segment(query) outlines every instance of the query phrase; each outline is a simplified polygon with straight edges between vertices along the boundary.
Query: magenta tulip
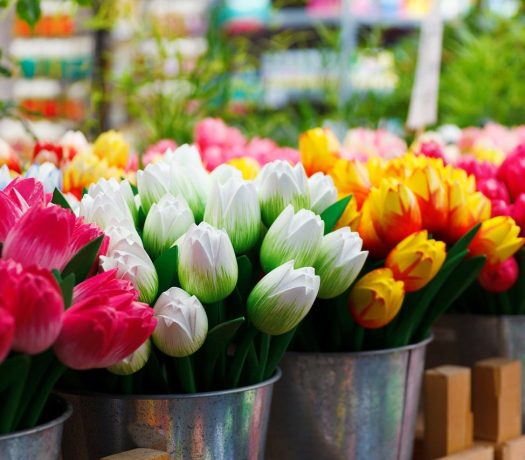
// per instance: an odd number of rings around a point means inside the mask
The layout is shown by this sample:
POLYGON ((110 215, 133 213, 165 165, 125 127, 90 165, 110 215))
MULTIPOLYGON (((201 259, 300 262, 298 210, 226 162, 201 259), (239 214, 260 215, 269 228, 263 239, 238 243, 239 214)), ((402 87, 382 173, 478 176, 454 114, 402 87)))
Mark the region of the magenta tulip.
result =
POLYGON ((521 228, 520 236, 525 236, 525 194, 519 195, 514 203, 511 215, 515 221, 517 225, 521 228))
POLYGON ((49 201, 48 197, 45 192, 44 187, 42 183, 33 178, 22 178, 18 177, 8 184, 3 191, 15 201, 22 199, 25 204, 24 212, 29 207, 46 205, 49 201))
POLYGON ((456 166, 463 169, 470 175, 474 175, 476 178, 476 180, 484 180, 488 179, 495 178, 497 173, 497 166, 487 161, 478 161, 475 157, 466 155, 459 160, 456 164, 456 166))
POLYGON ((23 212, 19 206, 13 201, 11 197, 2 191, 0 191, 0 242, 4 241, 9 231, 20 218, 22 216, 23 212))
POLYGON ((485 196, 491 200, 502 200, 509 204, 510 198, 506 185, 502 182, 494 178, 490 178, 492 179, 488 179, 477 181, 477 189, 482 192, 485 196))
POLYGON ((512 216, 514 211, 514 205, 500 199, 491 200, 491 217, 502 216, 512 216))
POLYGON ((3 308, 0 308, 0 363, 6 358, 10 351, 12 343, 14 338, 15 326, 15 321, 13 317, 10 312, 3 308))
POLYGON ((518 278, 518 265, 515 259, 512 257, 500 264, 494 265, 486 265, 482 270, 478 280, 481 286, 486 290, 493 293, 504 292, 511 288, 518 278))
POLYGON ((523 179, 525 176, 525 144, 521 144, 506 158, 499 168, 497 176, 499 179, 505 183, 513 198, 516 199, 521 193, 525 193, 525 182, 523 179))

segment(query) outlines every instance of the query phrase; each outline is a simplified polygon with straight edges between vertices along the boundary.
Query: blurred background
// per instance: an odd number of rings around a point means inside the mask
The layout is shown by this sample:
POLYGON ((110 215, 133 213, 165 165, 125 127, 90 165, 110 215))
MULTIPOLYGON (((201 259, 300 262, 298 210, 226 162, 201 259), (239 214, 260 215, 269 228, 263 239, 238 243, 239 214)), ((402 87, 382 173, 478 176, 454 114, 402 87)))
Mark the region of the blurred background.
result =
MULTIPOLYGON (((405 126, 416 67, 420 30, 431 9, 431 0, 78 0, 0 1, 0 137, 19 150, 39 139, 57 140, 67 129, 79 129, 93 136, 112 127, 124 131, 138 150, 160 139, 174 139, 179 143, 192 141, 195 123, 205 117, 219 117, 248 136, 270 137, 281 145, 297 146, 298 133, 315 126, 328 125, 338 134, 356 126, 387 129, 399 135, 410 136, 405 126)), ((525 72, 525 56, 520 52, 525 43, 525 1, 514 0, 440 0, 439 7, 444 24, 437 125, 454 124, 462 127, 495 121, 509 126, 525 123, 525 86, 521 80, 525 72)))

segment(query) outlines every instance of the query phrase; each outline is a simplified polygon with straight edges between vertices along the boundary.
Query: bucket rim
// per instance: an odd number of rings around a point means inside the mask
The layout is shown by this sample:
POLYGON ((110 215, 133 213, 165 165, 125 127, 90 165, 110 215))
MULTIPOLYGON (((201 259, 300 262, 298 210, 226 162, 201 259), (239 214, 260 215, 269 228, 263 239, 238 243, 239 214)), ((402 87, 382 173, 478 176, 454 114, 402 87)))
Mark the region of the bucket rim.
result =
POLYGON ((371 350, 355 352, 309 352, 291 351, 287 351, 285 355, 296 356, 308 356, 339 357, 364 357, 384 355, 402 352, 410 351, 426 347, 434 338, 434 334, 430 334, 427 338, 414 344, 405 345, 405 346, 376 350, 371 350))
POLYGON ((273 376, 259 383, 251 385, 230 389, 189 394, 179 393, 147 394, 124 395, 111 393, 107 393, 83 391, 69 391, 59 390, 59 393, 67 398, 67 396, 76 396, 85 397, 93 399, 135 400, 164 400, 187 399, 196 399, 206 397, 214 397, 235 394, 253 390, 257 390, 267 386, 271 386, 281 378, 282 372, 278 367, 273 376))
POLYGON ((55 403, 58 403, 64 406, 63 413, 59 416, 47 422, 28 429, 20 430, 10 433, 0 435, 0 442, 7 441, 20 437, 32 435, 53 428, 62 424, 72 415, 73 411, 72 407, 66 399, 56 394, 52 394, 48 401, 52 401, 55 400, 55 403))

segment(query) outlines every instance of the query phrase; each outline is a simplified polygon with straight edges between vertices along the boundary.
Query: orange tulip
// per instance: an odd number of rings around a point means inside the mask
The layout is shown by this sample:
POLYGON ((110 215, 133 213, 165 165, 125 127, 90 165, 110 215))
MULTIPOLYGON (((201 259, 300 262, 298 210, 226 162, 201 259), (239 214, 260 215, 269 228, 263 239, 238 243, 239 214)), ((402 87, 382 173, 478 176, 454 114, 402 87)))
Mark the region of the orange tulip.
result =
POLYGON ((371 271, 356 282, 349 295, 348 304, 349 310, 353 318, 360 326, 371 329, 380 328, 388 324, 398 313, 402 305, 404 298, 404 286, 402 281, 396 281, 393 276, 393 272, 388 268, 382 268, 371 271))
POLYGON ((396 280, 403 281, 407 292, 417 291, 425 286, 434 278, 441 268, 446 258, 446 246, 444 242, 428 239, 428 232, 424 230, 409 236, 402 241, 391 251, 386 260, 385 266, 391 269, 396 280))
POLYGON ((332 131, 326 128, 313 128, 301 134, 299 140, 299 149, 303 165, 308 176, 318 172, 328 173, 332 168, 338 159, 341 146, 332 131))
POLYGON ((519 237, 520 229, 512 218, 507 216, 498 216, 484 221, 469 247, 471 256, 486 255, 488 265, 494 265, 499 264, 505 261, 515 254, 525 243, 525 239, 519 237))
POLYGON ((375 229, 370 212, 370 205, 369 200, 366 200, 363 205, 360 218, 357 229, 363 241, 363 247, 370 252, 371 255, 376 258, 380 258, 385 257, 388 252, 388 247, 385 243, 378 235, 375 229))
POLYGON ((416 198, 413 192, 404 184, 394 180, 384 180, 379 188, 373 188, 369 196, 370 208, 370 214, 377 234, 390 248, 411 234, 420 230, 422 226, 422 221, 421 212, 416 198))
POLYGON ((368 195, 371 187, 367 169, 364 164, 357 160, 352 160, 340 159, 335 164, 330 174, 339 193, 343 196, 352 195, 357 204, 358 208, 360 209, 368 195))

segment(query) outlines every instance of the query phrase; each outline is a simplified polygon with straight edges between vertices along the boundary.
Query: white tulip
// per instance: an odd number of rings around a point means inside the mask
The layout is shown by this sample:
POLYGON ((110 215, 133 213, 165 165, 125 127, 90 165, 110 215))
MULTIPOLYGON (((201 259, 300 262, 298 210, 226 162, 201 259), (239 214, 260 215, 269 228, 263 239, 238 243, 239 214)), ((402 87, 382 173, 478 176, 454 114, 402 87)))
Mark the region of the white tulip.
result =
POLYGON ((119 375, 130 375, 138 371, 144 367, 148 360, 150 356, 151 352, 151 343, 149 339, 130 355, 118 363, 114 365, 107 368, 108 371, 114 374, 119 375))
POLYGON ((174 150, 170 150, 166 151, 164 157, 165 161, 183 166, 190 166, 204 168, 202 161, 201 156, 197 147, 194 145, 185 144, 178 147, 174 150))
POLYGON ((174 357, 184 357, 195 353, 203 344, 206 338, 208 330, 208 319, 204 308, 196 296, 191 296, 180 288, 172 287, 160 295, 154 307, 155 316, 157 320, 157 324, 152 336, 155 345, 166 355, 174 357))
POLYGON ((260 259, 263 269, 268 272, 288 261, 295 260, 295 267, 312 266, 316 259, 319 251, 324 231, 324 222, 310 210, 302 209, 295 213, 292 205, 288 205, 271 226, 263 239, 260 254, 260 259))
POLYGON ((227 297, 235 288, 238 277, 238 265, 232 244, 226 232, 215 228, 202 221, 198 226, 193 224, 178 244, 179 250, 178 271, 181 287, 192 295, 196 295, 202 302, 209 303, 220 301, 227 297))
POLYGON ((191 210, 182 196, 175 197, 169 194, 163 196, 158 203, 153 204, 145 220, 143 235, 144 246, 153 258, 157 258, 174 244, 188 229, 195 221, 191 210))
POLYGON ((231 178, 233 177, 239 179, 243 178, 241 171, 233 166, 226 164, 221 164, 212 171, 210 175, 212 179, 219 183, 223 184, 231 178))
POLYGON ((165 195, 170 192, 170 167, 168 163, 161 160, 159 162, 147 165, 145 169, 137 172, 137 186, 140 198, 141 204, 145 214, 147 214, 152 205, 157 202, 165 195))
POLYGON ((303 208, 309 209, 310 203, 310 199, 307 176, 301 163, 291 166, 287 161, 278 160, 265 165, 255 180, 258 195, 261 209, 262 219, 266 226, 270 226, 287 205, 291 204, 296 211, 303 208))
POLYGON ((114 178, 106 179, 102 178, 96 183, 89 185, 88 194, 93 197, 100 195, 104 195, 106 198, 110 198, 119 207, 122 203, 122 199, 128 208, 135 224, 137 223, 138 217, 138 210, 135 203, 135 198, 130 184, 128 180, 124 180, 118 181, 114 178))
POLYGON ((204 214, 204 221, 217 228, 224 229, 229 237, 236 253, 241 254, 246 252, 256 244, 259 238, 261 219, 259 204, 255 187, 252 183, 236 177, 232 177, 223 183, 215 181, 212 186, 204 214))
POLYGON ((60 190, 62 189, 62 173, 60 169, 56 167, 53 163, 45 162, 40 165, 35 164, 31 165, 27 171, 24 176, 28 178, 34 178, 41 182, 44 186, 45 193, 53 193, 56 188, 60 190))
POLYGON ((315 270, 321 281, 319 293, 319 297, 326 299, 337 297, 348 289, 355 280, 363 267, 368 255, 368 251, 361 251, 363 242, 358 233, 351 231, 349 227, 344 227, 324 236, 322 240, 320 250, 314 265, 315 270))
POLYGON ((260 280, 249 295, 247 302, 247 308, 248 316, 256 328, 269 335, 280 335, 290 331, 300 323, 310 310, 316 298, 319 289, 320 281, 312 267, 305 267, 294 270, 294 262, 291 261, 274 269, 260 280))
POLYGON ((172 195, 177 196, 182 196, 187 202, 194 215, 196 222, 202 221, 211 183, 209 175, 202 167, 198 167, 190 164, 186 165, 182 165, 173 161, 170 165, 170 183, 169 190, 172 195))
POLYGON ((338 193, 333 181, 332 177, 319 172, 313 175, 308 179, 308 183, 310 194, 311 203, 309 208, 317 214, 321 214, 326 209, 337 201, 338 193))
POLYGON ((66 150, 68 156, 86 151, 89 149, 89 143, 84 135, 81 131, 77 131, 69 130, 62 136, 59 142, 62 147, 66 150))
POLYGON ((0 190, 3 190, 12 180, 9 169, 7 165, 3 165, 0 169, 0 190))
POLYGON ((131 228, 135 227, 133 217, 123 197, 119 195, 108 196, 104 194, 99 194, 94 197, 89 194, 85 194, 80 201, 79 210, 79 215, 84 218, 85 223, 92 223, 96 224, 104 230, 111 226, 120 225, 131 228))

